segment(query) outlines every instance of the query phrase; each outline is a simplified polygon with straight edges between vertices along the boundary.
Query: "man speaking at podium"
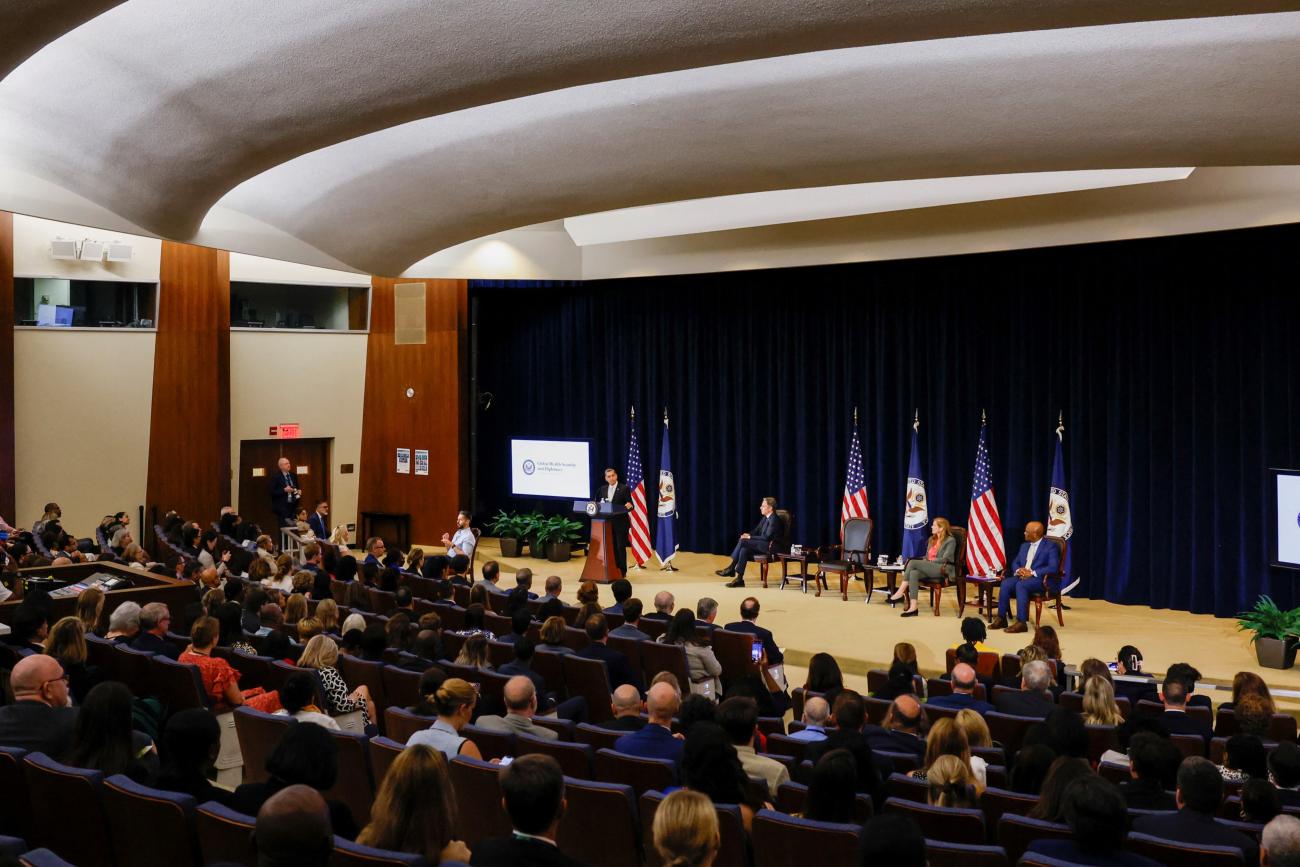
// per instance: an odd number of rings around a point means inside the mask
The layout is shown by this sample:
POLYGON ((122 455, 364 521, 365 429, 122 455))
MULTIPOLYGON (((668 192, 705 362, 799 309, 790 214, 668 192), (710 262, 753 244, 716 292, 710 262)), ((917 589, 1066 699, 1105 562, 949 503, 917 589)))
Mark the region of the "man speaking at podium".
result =
POLYGON ((630 524, 629 513, 633 506, 629 488, 620 482, 617 471, 612 468, 606 468, 604 475, 606 483, 598 487, 596 500, 611 503, 613 510, 611 517, 611 528, 613 539, 615 562, 621 574, 626 575, 627 570, 626 559, 626 551, 630 524))

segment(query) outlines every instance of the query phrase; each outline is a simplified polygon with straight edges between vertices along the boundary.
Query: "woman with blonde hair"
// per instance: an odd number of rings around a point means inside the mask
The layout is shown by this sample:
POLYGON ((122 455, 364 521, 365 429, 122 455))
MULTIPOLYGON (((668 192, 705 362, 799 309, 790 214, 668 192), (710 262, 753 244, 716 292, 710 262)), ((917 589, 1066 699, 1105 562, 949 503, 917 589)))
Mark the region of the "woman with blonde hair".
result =
POLYGON ((337 668, 338 648, 334 640, 326 635, 317 635, 308 642, 298 662, 300 668, 313 669, 319 672, 326 694, 329 713, 335 716, 360 710, 365 725, 369 726, 376 717, 376 708, 365 683, 350 691, 346 682, 337 668))
POLYGON ((703 793, 680 788, 666 797, 657 809, 653 822, 653 845, 665 867, 710 867, 717 857, 720 844, 720 831, 716 810, 711 800, 703 793))
MULTIPOLYGON (((968 744, 972 748, 987 748, 993 746, 993 741, 986 721, 979 713, 966 707, 958 712, 954 721, 967 737, 968 744)), ((972 769, 977 759, 983 761, 977 756, 972 756, 972 769)))
POLYGON ((564 643, 565 630, 567 625, 564 618, 558 615, 547 618, 541 627, 539 636, 540 640, 539 649, 561 654, 570 654, 576 652, 564 643))
POLYGON ((423 549, 418 547, 413 547, 408 553, 405 560, 404 571, 419 575, 425 556, 423 549))
POLYGON ((424 745, 439 751, 449 761, 457 755, 463 755, 482 760, 482 755, 475 743, 460 735, 460 730, 470 722, 479 695, 473 684, 459 678, 447 678, 438 688, 431 698, 437 713, 437 720, 427 729, 415 733, 408 738, 407 749, 414 745, 424 745))
POLYGON ((323 632, 339 634, 339 613, 337 604, 332 598, 319 601, 314 615, 320 622, 323 632))
POLYGON ((469 862, 471 852, 463 842, 453 837, 458 821, 456 796, 451 784, 447 762, 441 752, 428 746, 418 744, 406 748, 394 759, 375 796, 370 822, 357 837, 357 843, 381 849, 420 855, 431 865, 448 861, 469 862))
POLYGON ((952 755, 940 755, 928 770, 926 778, 929 784, 927 801, 931 806, 969 808, 978 808, 978 793, 975 779, 971 770, 959 757, 952 755))
POLYGON ((1086 725, 1100 725, 1117 726, 1123 723, 1123 717, 1115 699, 1114 688, 1111 682, 1099 676, 1093 676, 1088 679, 1084 688, 1083 705, 1083 720, 1086 725))
POLYGON ((893 651, 893 659, 891 664, 901 664, 910 669, 913 674, 919 673, 916 649, 910 642, 900 642, 895 644, 893 651))
POLYGON ((284 624, 293 626, 306 617, 308 613, 308 607, 306 597, 302 594, 296 592, 289 596, 284 609, 284 624))
POLYGON ((76 617, 70 616, 59 619, 50 629, 44 643, 44 653, 58 660, 68 681, 68 687, 74 701, 78 705, 82 704, 90 690, 102 680, 103 676, 98 667, 87 665, 87 648, 83 623, 76 617))
POLYGON ((918 779, 928 779, 928 775, 935 762, 942 756, 955 756, 970 769, 972 778, 981 791, 985 786, 987 764, 981 757, 972 757, 969 742, 963 729, 953 719, 940 718, 931 727, 926 739, 926 747, 922 769, 913 771, 909 775, 918 779))
POLYGON ((488 637, 481 632, 468 637, 462 646, 458 655, 454 662, 458 665, 469 666, 481 671, 492 671, 493 668, 488 661, 488 637))
POLYGON ((899 616, 910 617, 919 615, 919 582, 922 577, 932 579, 942 578, 946 569, 951 576, 956 556, 956 537, 951 534, 949 521, 942 516, 934 518, 932 525, 933 531, 928 543, 925 558, 915 557, 909 560, 904 570, 905 583, 888 599, 892 603, 910 596, 910 606, 899 616))
POLYGON ((97 587, 89 587, 81 592, 76 601, 76 616, 83 625, 85 633, 94 633, 99 626, 106 598, 104 592, 97 587))

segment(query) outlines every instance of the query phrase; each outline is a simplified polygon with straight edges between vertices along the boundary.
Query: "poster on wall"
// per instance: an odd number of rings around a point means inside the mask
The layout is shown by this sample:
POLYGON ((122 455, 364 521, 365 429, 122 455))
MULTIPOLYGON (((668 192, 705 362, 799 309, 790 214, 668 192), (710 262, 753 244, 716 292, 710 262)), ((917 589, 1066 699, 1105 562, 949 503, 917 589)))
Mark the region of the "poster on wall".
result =
POLYGON ((429 476, 429 450, 416 449, 414 454, 415 468, 415 475, 429 476))
POLYGON ((410 474, 411 470, 411 450, 407 448, 398 448, 396 451, 396 472, 399 474, 410 474))

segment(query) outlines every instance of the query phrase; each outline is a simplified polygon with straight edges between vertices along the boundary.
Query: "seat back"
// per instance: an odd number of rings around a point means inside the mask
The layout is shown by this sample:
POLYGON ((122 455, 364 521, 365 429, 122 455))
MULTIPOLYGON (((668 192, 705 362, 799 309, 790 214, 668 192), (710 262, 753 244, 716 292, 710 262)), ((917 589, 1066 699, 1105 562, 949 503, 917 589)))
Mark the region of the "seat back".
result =
POLYGON ((756 637, 749 633, 724 630, 713 630, 711 647, 722 668, 721 677, 725 688, 736 682, 743 681, 757 669, 752 661, 751 649, 756 637))
POLYGON ((863 563, 868 558, 873 527, 873 521, 869 518, 849 518, 843 526, 843 559, 863 563))
POLYGON ((676 768, 672 760, 639 757, 618 752, 612 749, 598 749, 595 756, 594 768, 596 780, 625 784, 631 786, 638 796, 650 790, 665 790, 676 784, 676 768))
POLYGON ((571 654, 566 654, 561 657, 562 678, 570 697, 580 695, 586 698, 588 713, 591 722, 598 724, 612 718, 611 701, 611 691, 605 663, 599 660, 581 658, 571 654))
POLYGON ((1109 750, 1119 750, 1119 743, 1116 726, 1104 725, 1086 725, 1089 744, 1089 760, 1095 763, 1100 761, 1102 755, 1109 750))
POLYGON ((980 797, 980 806, 985 815, 987 829, 996 829, 1003 814, 1026 815, 1037 805, 1038 796, 1018 793, 990 785, 980 797))
POLYGON ((23 771, 31 803, 44 805, 43 809, 33 810, 29 843, 52 850, 60 857, 76 865, 112 863, 112 842, 101 798, 103 774, 98 771, 74 768, 63 765, 42 753, 28 753, 23 762, 23 771), (76 817, 75 833, 69 833, 68 817, 76 817))
MULTIPOLYGON (((808 786, 800 783, 792 782, 785 782, 780 785, 773 804, 779 812, 790 814, 804 813, 808 794, 808 786)), ((874 806, 870 795, 860 793, 855 796, 854 809, 854 820, 860 824, 871 818, 874 813, 874 806)))
POLYGON ((614 749, 616 741, 629 732, 618 730, 607 729, 581 722, 576 728, 574 740, 591 745, 594 750, 607 749, 614 749))
POLYGON ((893 767, 894 772, 904 774, 920 768, 921 759, 914 753, 897 753, 875 750, 875 755, 890 761, 893 767))
POLYGON ((377 661, 367 661, 354 656, 341 654, 338 657, 338 669, 350 689, 355 689, 364 684, 368 689, 380 716, 389 703, 384 686, 384 663, 377 661))
POLYGON ((1206 754, 1207 745, 1204 738, 1193 734, 1172 734, 1169 739, 1180 751, 1184 758, 1195 756, 1203 758, 1206 754))
POLYGON ((1004 813, 999 820, 996 834, 998 843, 1005 849, 1009 861, 1016 862, 1025 852, 1031 842, 1037 839, 1072 839, 1072 833, 1067 825, 1055 823, 1008 813, 1004 813))
POLYGON ((685 692, 689 689, 690 679, 686 650, 683 645, 652 642, 646 642, 641 650, 642 667, 646 683, 650 683, 660 672, 667 671, 674 675, 685 692))
POLYGON ((457 798, 460 821, 458 836, 472 849, 479 841, 492 837, 508 836, 512 831, 511 823, 501 804, 502 796, 498 781, 498 766, 464 756, 456 756, 449 765, 450 775, 457 798))
POLYGON ((755 867, 782 867, 806 862, 810 853, 816 853, 817 861, 827 864, 857 864, 859 841, 859 826, 851 824, 828 823, 796 818, 764 808, 757 813, 752 823, 752 837, 755 867))
POLYGON ((292 717, 264 713, 249 707, 241 706, 234 711, 236 733, 244 763, 244 782, 265 782, 269 777, 266 767, 266 763, 288 727, 296 722, 292 717))
POLYGON ((1000 846, 965 844, 926 839, 926 855, 928 867, 1008 867, 1009 863, 1005 850, 1000 846))
POLYGON ((555 717, 533 717, 533 724, 548 729, 557 733, 559 740, 563 742, 575 742, 575 725, 572 721, 555 717))
MULTIPOLYGON (((750 863, 747 840, 739 807, 735 805, 714 805, 719 824, 720 844, 714 867, 747 867, 750 863)), ((653 821, 659 805, 666 795, 657 790, 644 793, 638 801, 641 834, 646 856, 646 867, 662 867, 663 862, 653 844, 653 821)))
POLYGON ((371 806, 374 798, 375 788, 369 762, 368 740, 365 735, 348 731, 328 731, 338 747, 339 772, 335 785, 322 794, 327 798, 337 799, 349 807, 358 827, 363 827, 369 822, 371 806))
POLYGON ((112 836, 113 854, 119 867, 170 867, 174 865, 192 865, 198 867, 203 864, 194 827, 195 800, 188 795, 151 789, 136 783, 124 775, 114 775, 105 780, 102 787, 102 798, 104 810, 112 836), (148 839, 143 839, 139 832, 141 828, 148 828, 148 839))
POLYGON ((86 633, 85 637, 87 648, 87 662, 91 665, 107 670, 112 665, 110 660, 116 642, 101 638, 93 633, 86 633))
POLYGON ((461 729, 460 734, 474 743, 477 747, 485 760, 498 759, 515 754, 515 735, 509 732, 479 727, 474 725, 466 725, 461 729))
POLYGON ((375 865, 401 865, 401 867, 428 867, 428 863, 422 855, 380 849, 356 843, 336 835, 334 839, 334 848, 329 861, 329 867, 375 867, 375 865))
POLYGON ((210 801, 198 806, 195 812, 195 824, 199 846, 206 864, 231 863, 244 865, 248 867, 256 867, 258 861, 253 851, 251 837, 256 819, 234 811, 214 801, 210 801))
POLYGON ((1009 757, 1013 756, 1018 751, 1029 728, 1042 721, 1033 717, 1024 717, 992 711, 985 715, 985 720, 988 725, 992 738, 1001 744, 1009 757))
POLYGON ((556 842, 560 850, 569 857, 583 863, 599 864, 603 867, 641 867, 641 845, 634 794, 630 786, 614 783, 605 783, 565 776, 566 811, 559 824, 556 842))
POLYGON ((935 806, 922 802, 889 796, 884 805, 884 811, 900 813, 914 820, 927 838, 959 843, 982 844, 986 839, 984 815, 979 809, 935 806))
POLYGON ((111 665, 112 678, 120 681, 127 685, 136 697, 154 696, 155 692, 151 681, 149 660, 153 655, 147 652, 135 650, 122 643, 118 643, 114 647, 111 665))
POLYGON ((411 671, 390 665, 384 665, 382 671, 383 689, 386 701, 386 706, 394 706, 401 708, 414 706, 420 700, 419 689, 419 683, 422 676, 420 672, 411 671))
POLYGON ((966 553, 967 545, 967 529, 959 526, 950 526, 949 530, 956 542, 955 558, 953 568, 945 567, 945 578, 950 581, 963 577, 968 574, 966 553))
POLYGON ((498 669, 503 665, 505 665, 513 661, 515 657, 514 644, 493 640, 488 641, 488 661, 491 666, 498 669))
POLYGON ((4 809, 0 809, 0 835, 29 839, 33 839, 31 828, 32 814, 23 767, 23 760, 28 752, 20 748, 0 746, 0 792, 5 792, 7 802, 4 809))
POLYGON ((413 733, 427 729, 436 721, 436 717, 427 717, 414 714, 401 707, 389 706, 384 713, 386 736, 399 743, 404 745, 413 733))
POLYGON ((895 772, 889 776, 886 782, 889 796, 893 798, 924 803, 928 801, 929 785, 928 781, 910 776, 906 774, 895 772))
POLYGON ((535 753, 552 756, 558 762, 565 776, 585 780, 593 779, 594 749, 587 743, 573 743, 547 739, 525 734, 518 734, 515 739, 515 756, 535 753))
POLYGON ((197 708, 206 708, 210 705, 203 687, 202 678, 198 667, 190 664, 183 664, 160 655, 151 658, 149 662, 151 676, 154 682, 154 690, 167 710, 172 713, 182 710, 197 708))
POLYGON ((767 738, 767 753, 792 757, 798 763, 804 759, 809 742, 779 734, 769 734, 767 738))
POLYGON ((539 647, 534 653, 532 665, 534 671, 543 678, 548 690, 557 691, 563 695, 572 694, 567 692, 563 671, 562 660, 564 655, 551 651, 545 650, 539 647))
POLYGON ((1176 864, 1180 867, 1238 867, 1245 864, 1242 851, 1235 847, 1188 844, 1139 833, 1130 833, 1127 838, 1125 848, 1163 864, 1176 864))
POLYGON ((273 679, 270 670, 274 660, 269 657, 255 655, 232 649, 219 647, 213 650, 213 655, 225 659, 240 673, 239 685, 243 689, 259 687, 269 690, 275 688, 269 685, 273 679))

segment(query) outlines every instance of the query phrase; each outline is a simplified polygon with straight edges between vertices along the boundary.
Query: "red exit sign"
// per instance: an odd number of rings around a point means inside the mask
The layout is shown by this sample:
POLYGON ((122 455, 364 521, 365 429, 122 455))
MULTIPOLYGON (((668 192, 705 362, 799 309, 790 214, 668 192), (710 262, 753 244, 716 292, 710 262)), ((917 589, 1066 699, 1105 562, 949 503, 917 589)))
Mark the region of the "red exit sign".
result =
POLYGON ((282 423, 278 425, 273 425, 269 427, 269 436, 284 439, 295 439, 300 437, 300 423, 282 423))

